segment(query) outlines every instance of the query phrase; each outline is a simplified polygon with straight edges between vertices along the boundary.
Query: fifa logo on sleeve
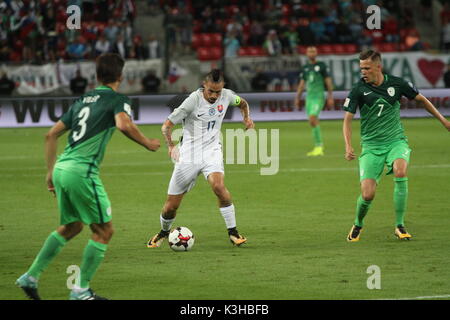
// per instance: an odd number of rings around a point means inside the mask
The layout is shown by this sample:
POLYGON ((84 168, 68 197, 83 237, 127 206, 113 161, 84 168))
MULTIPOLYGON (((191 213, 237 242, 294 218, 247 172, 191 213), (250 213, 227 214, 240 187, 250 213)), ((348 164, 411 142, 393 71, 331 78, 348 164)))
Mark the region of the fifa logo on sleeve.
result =
POLYGON ((66 24, 67 28, 71 30, 77 29, 81 29, 81 10, 79 6, 77 5, 71 5, 67 8, 66 13, 69 15, 67 19, 66 24))
POLYGON ((368 16, 366 20, 366 25, 367 29, 372 30, 380 30, 381 28, 381 10, 379 6, 375 5, 370 5, 369 7, 368 5, 366 12, 368 16))

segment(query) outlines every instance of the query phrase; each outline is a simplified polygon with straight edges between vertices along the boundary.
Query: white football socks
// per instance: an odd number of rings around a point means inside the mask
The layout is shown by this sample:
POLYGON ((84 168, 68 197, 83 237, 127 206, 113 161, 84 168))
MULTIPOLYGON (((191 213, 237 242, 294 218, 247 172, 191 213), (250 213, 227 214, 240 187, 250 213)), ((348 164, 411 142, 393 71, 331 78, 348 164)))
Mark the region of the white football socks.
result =
POLYGON ((164 219, 161 213, 160 217, 161 229, 164 231, 170 231, 170 230, 175 219, 176 218, 170 219, 164 219))
POLYGON ((225 207, 221 207, 220 210, 222 216, 223 216, 227 229, 233 228, 237 227, 236 226, 235 209, 233 204, 229 205, 231 206, 225 207))

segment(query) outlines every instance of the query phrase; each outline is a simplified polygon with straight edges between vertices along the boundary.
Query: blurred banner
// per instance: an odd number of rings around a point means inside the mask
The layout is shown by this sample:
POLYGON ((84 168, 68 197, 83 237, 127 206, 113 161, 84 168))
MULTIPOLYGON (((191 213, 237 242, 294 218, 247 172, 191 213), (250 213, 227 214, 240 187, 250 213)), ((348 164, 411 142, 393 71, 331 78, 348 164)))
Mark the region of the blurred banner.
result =
MULTIPOLYGON (((72 97, 36 97, 32 98, 0 99, 0 127, 28 127, 51 126, 60 119, 63 113, 67 111, 76 98, 72 97)), ((306 120, 307 118, 304 110, 296 110, 294 106, 295 93, 290 91, 285 93, 239 93, 240 96, 247 100, 251 108, 250 115, 254 121, 277 121, 306 120)), ((140 96, 131 96, 133 119, 138 124, 162 124, 170 113, 174 95, 142 95, 140 96)), ((419 91, 426 96, 445 116, 450 116, 450 89, 428 89, 419 91)), ((329 110, 322 111, 320 119, 342 119, 344 114, 341 108, 349 91, 334 91, 335 106, 329 110)), ((401 105, 401 117, 431 117, 423 108, 417 108, 414 100, 410 101, 404 98, 401 105)), ((224 121, 231 122, 239 122, 243 120, 239 109, 229 107, 224 121)), ((180 104, 184 96, 177 100, 180 104)))
MULTIPOLYGON (((226 59, 226 75, 240 91, 252 91, 251 84, 252 77, 259 71, 266 75, 269 80, 268 91, 296 91, 300 69, 308 61, 305 55, 299 56, 261 57, 243 57, 226 59)), ((447 66, 450 62, 450 54, 430 54, 422 52, 404 52, 400 53, 382 53, 384 72, 400 77, 415 84, 419 88, 444 88, 443 75, 447 70, 447 66)), ((319 55, 317 60, 325 62, 329 69, 329 73, 333 80, 335 90, 350 90, 353 84, 360 80, 360 74, 358 54, 353 55, 319 55)))
MULTIPOLYGON (((17 88, 17 93, 21 95, 37 95, 54 93, 56 91, 61 94, 71 95, 69 87, 71 79, 75 77, 76 71, 80 69, 82 76, 88 80, 88 86, 86 90, 93 89, 96 85, 96 73, 95 64, 92 60, 88 62, 68 63, 61 63, 49 64, 41 66, 26 65, 20 66, 2 66, 2 70, 6 72, 9 78, 16 82, 17 88)), ((123 73, 124 79, 120 88, 120 92, 126 94, 140 92, 142 91, 141 79, 146 76, 148 71, 154 70, 156 76, 161 79, 163 72, 161 59, 137 61, 130 60, 126 62, 123 73)))

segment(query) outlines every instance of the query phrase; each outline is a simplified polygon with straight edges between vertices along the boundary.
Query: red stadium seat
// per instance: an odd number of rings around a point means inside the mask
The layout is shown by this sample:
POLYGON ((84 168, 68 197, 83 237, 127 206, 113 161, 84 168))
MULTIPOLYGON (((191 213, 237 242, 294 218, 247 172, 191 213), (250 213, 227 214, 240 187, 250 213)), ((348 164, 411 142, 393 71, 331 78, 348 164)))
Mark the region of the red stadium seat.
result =
POLYGON ((200 20, 194 20, 192 31, 195 33, 197 33, 201 32, 201 28, 202 24, 200 20))
POLYGON ((265 52, 262 47, 252 46, 253 47, 248 47, 248 51, 249 55, 254 56, 263 56, 268 55, 265 52))
POLYGON ((394 43, 382 43, 375 45, 376 49, 381 52, 394 52, 399 51, 396 44, 394 43))
POLYGON ((210 48, 210 54, 212 59, 214 60, 218 60, 222 59, 223 53, 223 51, 221 47, 214 47, 210 48))
POLYGON ((209 47, 213 46, 212 39, 212 38, 211 34, 207 33, 202 33, 204 34, 200 34, 201 41, 201 45, 204 47, 209 47))
POLYGON ((248 48, 249 47, 241 47, 238 52, 238 55, 241 56, 247 56, 249 55, 248 48))
POLYGON ((212 42, 212 46, 218 47, 222 47, 222 35, 219 33, 213 33, 215 34, 211 34, 212 42))
POLYGON ((197 49, 197 58, 201 61, 205 61, 212 60, 210 53, 210 52, 209 48, 201 47, 197 49))
POLYGON ((300 45, 298 46, 297 47, 297 52, 300 54, 305 54, 306 52, 307 46, 300 45))
POLYGON ((197 33, 193 33, 191 39, 191 45, 193 49, 195 49, 199 48, 202 44, 202 40, 200 36, 201 35, 197 33))
POLYGON ((346 52, 344 45, 340 44, 335 44, 333 45, 332 46, 334 55, 335 54, 345 54, 346 52))
POLYGON ((350 54, 359 52, 358 51, 358 46, 354 44, 344 44, 345 53, 350 54))
POLYGON ((322 45, 317 46, 318 52, 320 54, 334 54, 332 45, 324 44, 322 45))
POLYGON ((291 14, 291 6, 289 4, 286 4, 282 5, 282 13, 284 17, 289 17, 291 14))

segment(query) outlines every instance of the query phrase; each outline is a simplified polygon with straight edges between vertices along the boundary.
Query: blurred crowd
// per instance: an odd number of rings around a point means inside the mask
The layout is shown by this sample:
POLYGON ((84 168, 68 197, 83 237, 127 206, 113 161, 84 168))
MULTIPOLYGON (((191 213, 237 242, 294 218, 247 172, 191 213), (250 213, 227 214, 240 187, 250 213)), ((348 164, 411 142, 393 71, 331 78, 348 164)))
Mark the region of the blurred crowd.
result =
POLYGON ((117 52, 126 58, 143 59, 159 57, 159 44, 153 35, 144 40, 134 29, 134 20, 136 16, 136 9, 135 0, 10 0, 3 2, 0 6, 0 61, 34 63, 38 64, 60 60, 76 60, 93 59, 98 55, 105 52, 117 52), (67 8, 72 5, 78 5, 81 10, 81 29, 68 29, 66 23, 69 16, 66 12, 67 8))

